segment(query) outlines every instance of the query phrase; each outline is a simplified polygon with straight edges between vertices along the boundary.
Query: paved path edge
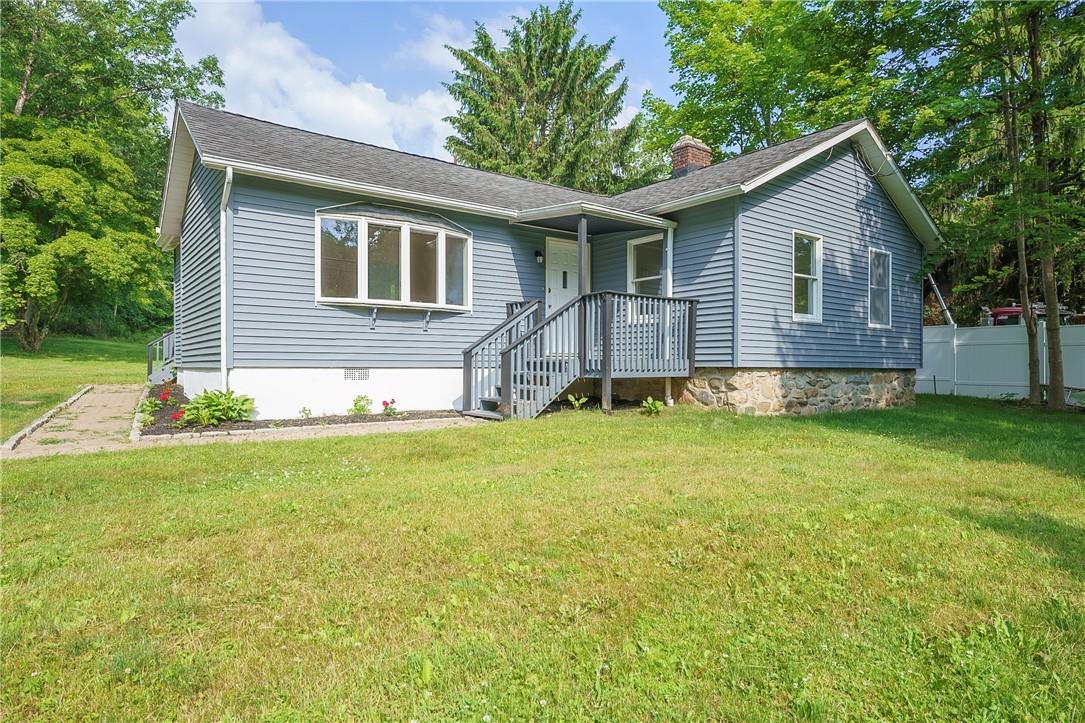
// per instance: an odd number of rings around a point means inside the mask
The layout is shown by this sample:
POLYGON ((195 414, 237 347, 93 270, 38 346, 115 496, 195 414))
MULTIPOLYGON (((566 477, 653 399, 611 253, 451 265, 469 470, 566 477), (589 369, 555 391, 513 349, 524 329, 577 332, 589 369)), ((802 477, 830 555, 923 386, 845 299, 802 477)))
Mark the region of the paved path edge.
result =
POLYGON ((70 406, 79 399, 93 389, 93 384, 84 387, 67 399, 56 405, 41 416, 10 437, 0 446, 0 450, 12 452, 19 443, 62 411, 70 406))
POLYGON ((139 410, 142 403, 148 396, 151 388, 151 384, 145 384, 142 392, 137 402, 133 412, 133 419, 131 429, 129 435, 129 443, 135 443, 139 441, 141 434, 141 427, 140 420, 141 414, 139 410))

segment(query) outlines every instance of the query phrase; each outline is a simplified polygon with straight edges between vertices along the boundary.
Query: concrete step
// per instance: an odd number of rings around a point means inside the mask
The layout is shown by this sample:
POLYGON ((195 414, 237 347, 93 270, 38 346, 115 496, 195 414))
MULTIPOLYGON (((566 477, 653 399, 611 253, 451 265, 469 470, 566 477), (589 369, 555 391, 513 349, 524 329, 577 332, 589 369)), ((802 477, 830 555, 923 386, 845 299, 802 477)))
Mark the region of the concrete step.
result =
POLYGON ((501 413, 494 411, 480 409, 476 410, 466 410, 462 412, 462 415, 495 421, 502 421, 505 417, 501 413))

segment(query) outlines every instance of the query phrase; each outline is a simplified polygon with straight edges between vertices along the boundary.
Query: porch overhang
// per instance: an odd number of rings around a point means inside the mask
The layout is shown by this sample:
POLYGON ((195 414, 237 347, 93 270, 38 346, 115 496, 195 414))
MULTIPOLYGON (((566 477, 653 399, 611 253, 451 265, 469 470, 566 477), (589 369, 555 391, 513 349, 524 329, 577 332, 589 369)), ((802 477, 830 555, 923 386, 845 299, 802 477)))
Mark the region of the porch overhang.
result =
POLYGON ((588 236, 646 229, 671 229, 677 226, 677 222, 658 216, 618 209, 591 202, 577 201, 521 211, 511 223, 530 225, 570 233, 578 232, 581 219, 586 219, 588 236))

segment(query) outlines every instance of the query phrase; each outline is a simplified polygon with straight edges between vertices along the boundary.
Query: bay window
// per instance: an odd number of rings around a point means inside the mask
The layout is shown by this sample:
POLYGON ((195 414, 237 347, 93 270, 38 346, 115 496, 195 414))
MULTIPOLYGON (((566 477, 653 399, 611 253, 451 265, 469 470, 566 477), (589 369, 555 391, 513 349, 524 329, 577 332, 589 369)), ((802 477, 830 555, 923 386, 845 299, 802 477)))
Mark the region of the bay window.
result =
POLYGON ((469 307, 470 236, 440 228, 414 223, 362 217, 317 215, 317 300, 331 303, 465 309, 469 307))

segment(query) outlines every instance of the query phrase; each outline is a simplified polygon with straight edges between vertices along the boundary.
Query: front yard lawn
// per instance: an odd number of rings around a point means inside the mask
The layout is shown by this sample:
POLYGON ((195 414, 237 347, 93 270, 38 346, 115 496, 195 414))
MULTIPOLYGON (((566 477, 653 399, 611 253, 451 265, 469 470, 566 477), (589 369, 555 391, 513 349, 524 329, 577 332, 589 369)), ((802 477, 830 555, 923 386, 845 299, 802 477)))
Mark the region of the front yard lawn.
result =
POLYGON ((1083 720, 1085 708, 1085 415, 1052 415, 994 402, 926 397, 913 409, 796 419, 753 419, 676 407, 655 420, 638 414, 558 413, 541 419, 414 434, 185 447, 4 463, 2 707, 7 717, 142 719, 541 719, 834 719, 1083 720))
POLYGON ((136 342, 69 337, 47 337, 38 353, 22 352, 13 338, 7 336, 0 340, 0 365, 0 441, 6 439, 87 384, 140 383, 146 379, 146 345, 136 342))

